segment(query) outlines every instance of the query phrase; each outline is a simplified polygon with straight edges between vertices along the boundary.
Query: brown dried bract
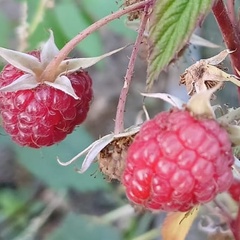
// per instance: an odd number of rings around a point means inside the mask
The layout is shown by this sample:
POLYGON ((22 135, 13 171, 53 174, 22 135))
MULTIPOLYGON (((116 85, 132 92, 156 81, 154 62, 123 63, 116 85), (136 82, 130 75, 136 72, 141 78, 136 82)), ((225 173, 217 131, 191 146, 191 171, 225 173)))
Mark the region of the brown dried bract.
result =
MULTIPOLYGON (((131 21, 135 20, 140 18, 142 10, 141 12, 141 10, 137 10, 132 12, 128 15, 128 20, 131 21)), ((125 6, 129 6, 136 3, 144 1, 142 0, 125 0, 124 4, 125 6)))
POLYGON ((217 74, 218 70, 221 71, 221 68, 216 66, 212 66, 205 63, 204 60, 200 60, 200 61, 193 65, 187 69, 185 71, 180 77, 180 84, 184 84, 186 87, 188 95, 192 96, 194 93, 198 92, 213 88, 215 86, 221 82, 221 83, 223 87, 223 81, 219 80, 217 74), (213 74, 212 70, 215 68, 216 73, 213 74), (210 66, 211 67, 211 71, 209 71, 210 66))
POLYGON ((123 172, 125 166, 125 162, 127 154, 127 151, 133 140, 136 134, 125 137, 122 137, 114 140, 103 149, 101 151, 98 156, 98 160, 100 171, 107 176, 108 180, 116 179, 121 182, 121 176, 123 172))
POLYGON ((207 59, 203 59, 197 62, 191 66, 181 75, 180 80, 180 84, 182 84, 186 85, 187 91, 189 95, 193 95, 196 92, 207 91, 205 90, 210 89, 216 86, 217 84, 223 86, 224 81, 230 81, 239 86, 239 78, 236 76, 224 72, 225 69, 221 66, 222 61, 230 54, 234 52, 227 49, 222 51, 218 54, 217 55, 207 59))

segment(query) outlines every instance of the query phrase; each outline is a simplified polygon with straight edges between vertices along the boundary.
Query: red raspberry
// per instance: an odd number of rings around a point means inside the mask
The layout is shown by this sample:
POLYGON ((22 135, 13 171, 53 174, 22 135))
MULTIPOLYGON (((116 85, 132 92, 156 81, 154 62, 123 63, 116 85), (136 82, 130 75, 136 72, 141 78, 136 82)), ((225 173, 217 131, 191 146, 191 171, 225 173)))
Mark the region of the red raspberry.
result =
POLYGON ((126 161, 126 167, 122 176, 122 181, 126 188, 126 194, 129 200, 150 210, 181 211, 187 211, 197 204, 202 204, 211 201, 219 193, 227 190, 230 186, 233 180, 231 168, 233 161, 233 156, 231 148, 231 144, 227 132, 213 119, 202 118, 193 117, 191 113, 186 110, 173 109, 167 112, 163 112, 159 114, 153 119, 146 122, 142 127, 129 148, 126 161))
POLYGON ((235 201, 239 202, 240 200, 240 179, 238 179, 234 178, 234 180, 228 191, 231 196, 235 201))
MULTIPOLYGON (((92 97, 92 81, 88 73, 81 71, 77 71, 66 75, 70 80, 74 90, 79 99, 76 99, 60 90, 56 89, 45 84, 41 84, 33 89, 20 90, 15 92, 0 92, 0 112, 2 117, 3 127, 7 133, 11 136, 13 140, 22 146, 27 146, 35 148, 52 145, 64 139, 68 134, 72 132, 74 128, 85 120, 92 97)), ((0 87, 8 85, 24 74, 24 72, 9 64, 2 70, 0 77, 0 87)), ((33 51, 28 54, 40 58, 40 51, 33 51)))

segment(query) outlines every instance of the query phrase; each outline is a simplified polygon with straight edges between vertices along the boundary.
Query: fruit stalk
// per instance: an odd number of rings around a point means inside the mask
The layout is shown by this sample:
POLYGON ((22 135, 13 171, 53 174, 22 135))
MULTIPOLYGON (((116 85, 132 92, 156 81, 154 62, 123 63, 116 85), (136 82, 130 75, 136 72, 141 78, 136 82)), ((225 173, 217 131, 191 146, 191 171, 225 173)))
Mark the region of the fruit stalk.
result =
MULTIPOLYGON (((217 0, 213 6, 212 9, 214 15, 222 34, 225 43, 228 49, 234 51, 234 52, 230 54, 230 57, 232 68, 234 72, 238 77, 240 72, 236 71, 240 69, 240 34, 240 32, 239 27, 234 19, 235 19, 234 14, 234 13, 229 7, 227 11, 227 9, 223 1, 224 0, 217 0)), ((238 88, 238 94, 240 100, 240 88, 238 88)))
POLYGON ((132 78, 136 59, 137 58, 137 54, 138 52, 144 36, 144 32, 149 18, 149 7, 146 6, 143 14, 142 17, 140 24, 137 38, 134 44, 133 49, 128 65, 125 77, 124 78, 124 85, 121 91, 117 108, 116 117, 115 127, 114 132, 116 134, 123 132, 124 128, 124 115, 126 102, 127 96, 132 78))
POLYGON ((72 39, 63 47, 55 58, 49 63, 44 71, 41 76, 41 79, 45 79, 47 75, 49 79, 54 79, 55 70, 60 64, 77 45, 84 39, 92 33, 110 22, 121 17, 122 16, 138 9, 144 8, 145 6, 150 5, 152 4, 153 0, 146 0, 126 7, 103 18, 94 23, 87 28, 85 29, 72 39))

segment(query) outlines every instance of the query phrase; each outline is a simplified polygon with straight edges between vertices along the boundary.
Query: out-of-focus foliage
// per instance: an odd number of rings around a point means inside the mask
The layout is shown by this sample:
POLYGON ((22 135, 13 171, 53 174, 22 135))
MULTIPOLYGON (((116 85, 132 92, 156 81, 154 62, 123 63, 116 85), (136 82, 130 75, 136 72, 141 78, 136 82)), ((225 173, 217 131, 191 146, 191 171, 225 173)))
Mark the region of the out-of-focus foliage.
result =
POLYGON ((82 215, 78 215, 71 213, 66 216, 66 217, 62 223, 58 230, 57 230, 49 236, 48 240, 59 240, 74 239, 72 240, 82 239, 86 240, 90 239, 94 240, 98 239, 102 239, 121 240, 122 238, 119 230, 101 222, 101 220, 96 218, 96 219, 82 215), (78 231, 75 230, 78 229, 78 231))

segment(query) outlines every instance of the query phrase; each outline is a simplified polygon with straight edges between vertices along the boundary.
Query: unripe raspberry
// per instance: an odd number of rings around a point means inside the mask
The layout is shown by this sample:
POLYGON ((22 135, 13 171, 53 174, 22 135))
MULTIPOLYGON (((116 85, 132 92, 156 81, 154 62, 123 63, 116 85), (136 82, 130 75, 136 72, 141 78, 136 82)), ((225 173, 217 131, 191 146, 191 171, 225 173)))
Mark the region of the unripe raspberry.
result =
POLYGON ((176 109, 169 111, 160 113, 155 118, 144 123, 129 149, 127 154, 126 165, 122 178, 122 182, 126 188, 126 194, 129 200, 150 210, 181 211, 187 211, 196 205, 205 203, 213 200, 218 193, 225 191, 229 188, 233 180, 231 167, 233 163, 233 156, 230 141, 226 130, 214 119, 193 116, 189 111, 176 109))

